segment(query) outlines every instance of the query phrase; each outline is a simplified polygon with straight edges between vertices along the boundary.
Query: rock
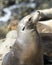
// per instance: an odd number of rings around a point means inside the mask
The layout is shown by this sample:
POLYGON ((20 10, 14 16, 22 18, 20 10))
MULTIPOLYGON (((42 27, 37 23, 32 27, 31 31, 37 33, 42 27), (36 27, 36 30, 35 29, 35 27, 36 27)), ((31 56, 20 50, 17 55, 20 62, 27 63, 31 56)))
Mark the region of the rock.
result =
POLYGON ((14 43, 17 37, 17 31, 15 30, 13 30, 9 32, 8 33, 6 36, 6 38, 4 42, 2 42, 2 44, 0 46, 0 52, 1 58, 7 53, 10 51, 10 48, 14 43))

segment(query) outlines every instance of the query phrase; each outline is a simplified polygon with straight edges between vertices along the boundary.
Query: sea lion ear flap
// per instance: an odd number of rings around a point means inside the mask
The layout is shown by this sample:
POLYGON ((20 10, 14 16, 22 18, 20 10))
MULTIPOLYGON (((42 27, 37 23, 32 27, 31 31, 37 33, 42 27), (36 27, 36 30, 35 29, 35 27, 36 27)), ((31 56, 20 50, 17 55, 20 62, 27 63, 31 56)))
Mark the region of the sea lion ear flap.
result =
POLYGON ((36 11, 32 16, 32 21, 34 24, 38 24, 37 23, 39 20, 40 16, 40 12, 38 11, 36 11))

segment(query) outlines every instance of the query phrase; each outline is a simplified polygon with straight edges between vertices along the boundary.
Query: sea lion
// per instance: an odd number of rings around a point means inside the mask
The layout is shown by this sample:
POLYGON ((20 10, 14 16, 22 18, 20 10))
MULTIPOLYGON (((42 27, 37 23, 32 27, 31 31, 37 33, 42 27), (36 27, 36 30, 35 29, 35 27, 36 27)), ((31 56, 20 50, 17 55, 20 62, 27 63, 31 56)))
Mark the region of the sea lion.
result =
MULTIPOLYGON (((11 52, 9 52, 13 54, 10 56, 14 56, 14 60, 16 57, 18 59, 17 62, 17 63, 14 61, 12 62, 16 63, 13 65, 43 65, 43 59, 41 49, 40 38, 37 30, 36 25, 39 19, 40 14, 37 10, 33 15, 29 15, 23 18, 18 25, 17 38, 16 42, 14 44, 11 49, 11 52)), ((3 62, 3 65, 8 65, 5 63, 5 64, 3 62)), ((9 65, 11 65, 11 63, 8 64, 9 65)), ((11 59, 11 58, 10 57, 10 59, 11 59)))

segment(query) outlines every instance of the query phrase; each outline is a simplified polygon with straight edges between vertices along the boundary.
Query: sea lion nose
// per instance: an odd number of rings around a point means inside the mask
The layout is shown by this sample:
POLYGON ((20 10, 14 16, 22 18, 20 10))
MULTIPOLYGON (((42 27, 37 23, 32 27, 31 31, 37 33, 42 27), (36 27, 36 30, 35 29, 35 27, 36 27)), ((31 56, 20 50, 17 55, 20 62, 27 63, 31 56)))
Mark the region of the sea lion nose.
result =
POLYGON ((40 15, 40 13, 41 12, 37 11, 33 14, 32 19, 33 23, 35 24, 39 21, 40 15))

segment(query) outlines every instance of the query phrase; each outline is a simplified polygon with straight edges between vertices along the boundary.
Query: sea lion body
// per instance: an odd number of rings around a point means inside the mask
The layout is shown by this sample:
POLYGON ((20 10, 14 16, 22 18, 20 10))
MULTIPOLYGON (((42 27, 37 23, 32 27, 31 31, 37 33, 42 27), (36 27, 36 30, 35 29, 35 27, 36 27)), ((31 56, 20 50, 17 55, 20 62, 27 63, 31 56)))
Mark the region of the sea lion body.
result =
MULTIPOLYGON (((17 65, 43 65, 43 61, 41 49, 40 40, 39 35, 37 31, 36 24, 38 22, 39 18, 39 13, 37 12, 33 15, 35 15, 35 17, 33 21, 33 16, 31 19, 32 14, 31 16, 29 15, 22 19, 19 24, 18 27, 17 35, 17 39, 13 46, 12 45, 11 53, 12 51, 12 55, 14 55, 14 57, 18 59, 17 62, 18 60, 17 65)), ((7 65, 6 63, 5 65, 7 65)), ((9 65, 11 65, 10 63, 9 65)))

